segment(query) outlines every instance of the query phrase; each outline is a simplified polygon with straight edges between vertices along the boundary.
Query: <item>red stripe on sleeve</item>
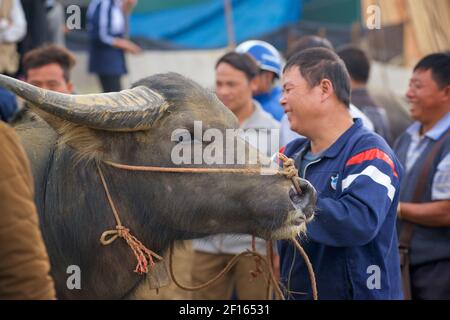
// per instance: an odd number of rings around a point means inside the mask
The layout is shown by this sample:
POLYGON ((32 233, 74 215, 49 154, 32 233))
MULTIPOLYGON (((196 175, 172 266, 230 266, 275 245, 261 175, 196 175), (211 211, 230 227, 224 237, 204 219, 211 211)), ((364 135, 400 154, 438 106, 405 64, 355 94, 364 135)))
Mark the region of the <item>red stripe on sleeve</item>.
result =
POLYGON ((389 156, 381 150, 375 148, 360 153, 354 156, 347 161, 346 166, 359 164, 365 161, 367 161, 375 159, 379 159, 385 161, 392 169, 394 174, 398 179, 398 175, 395 169, 395 166, 393 162, 389 156))
MULTIPOLYGON (((284 154, 284 152, 286 148, 286 146, 284 146, 279 149, 279 153, 284 154)), ((277 162, 278 166, 281 166, 281 162, 278 156, 277 162)))

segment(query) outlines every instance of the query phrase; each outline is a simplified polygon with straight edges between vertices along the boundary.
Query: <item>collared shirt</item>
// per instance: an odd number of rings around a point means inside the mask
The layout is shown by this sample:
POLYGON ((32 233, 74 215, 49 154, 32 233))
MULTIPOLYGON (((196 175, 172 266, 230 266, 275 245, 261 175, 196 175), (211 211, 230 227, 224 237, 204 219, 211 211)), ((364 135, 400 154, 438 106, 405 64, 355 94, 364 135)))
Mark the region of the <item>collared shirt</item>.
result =
MULTIPOLYGON (((450 111, 441 120, 437 122, 435 126, 423 135, 420 135, 421 124, 418 121, 413 123, 406 131, 411 136, 411 142, 408 149, 405 165, 407 175, 419 157, 423 152, 431 141, 437 141, 450 127, 450 111)), ((445 200, 450 199, 450 154, 447 154, 441 161, 438 166, 438 168, 433 180, 432 191, 432 200, 445 200)))
MULTIPOLYGON (((297 138, 301 138, 302 136, 295 132, 290 129, 290 124, 286 113, 281 120, 280 131, 280 142, 282 146, 286 146, 290 142, 297 138)), ((364 126, 371 131, 374 131, 374 126, 370 119, 360 110, 351 103, 349 106, 349 112, 353 119, 357 118, 361 119, 364 126)))

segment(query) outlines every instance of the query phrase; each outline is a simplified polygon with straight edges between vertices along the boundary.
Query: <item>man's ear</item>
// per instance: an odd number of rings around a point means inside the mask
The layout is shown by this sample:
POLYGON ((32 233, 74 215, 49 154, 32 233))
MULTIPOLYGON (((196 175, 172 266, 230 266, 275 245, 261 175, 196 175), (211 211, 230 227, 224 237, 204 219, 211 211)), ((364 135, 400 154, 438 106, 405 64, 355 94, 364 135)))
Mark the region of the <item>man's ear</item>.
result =
POLYGON ((450 101, 450 85, 448 85, 443 88, 444 96, 444 101, 450 101))
POLYGON ((68 93, 73 94, 74 92, 74 87, 73 83, 69 81, 67 84, 68 93))
POLYGON ((262 83, 261 85, 264 87, 264 90, 269 91, 272 86, 274 82, 275 75, 273 72, 267 71, 262 71, 260 75, 262 83))
POLYGON ((258 92, 260 79, 259 76, 256 76, 252 78, 249 83, 252 91, 253 95, 258 92))
POLYGON ((329 98, 334 92, 334 88, 332 82, 328 79, 324 78, 326 79, 322 79, 319 84, 319 87, 321 91, 321 102, 322 102, 329 98))

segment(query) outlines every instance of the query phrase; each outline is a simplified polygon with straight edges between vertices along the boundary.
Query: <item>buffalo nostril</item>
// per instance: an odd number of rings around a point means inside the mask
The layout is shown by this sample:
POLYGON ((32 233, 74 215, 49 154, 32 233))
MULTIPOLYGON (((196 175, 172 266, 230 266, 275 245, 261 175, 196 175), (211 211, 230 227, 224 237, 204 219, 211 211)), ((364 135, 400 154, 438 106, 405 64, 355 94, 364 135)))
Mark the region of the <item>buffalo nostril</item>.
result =
POLYGON ((315 209, 314 211, 314 206, 312 205, 310 205, 303 211, 307 220, 312 220, 310 219, 314 217, 315 209))
POLYGON ((301 191, 300 195, 292 185, 289 191, 289 196, 295 208, 301 212, 307 221, 311 221, 314 216, 315 212, 315 208, 317 196, 316 190, 307 180, 298 178, 301 191))
POLYGON ((291 187, 289 191, 289 196, 292 202, 296 205, 300 205, 302 203, 302 199, 303 195, 299 195, 294 188, 291 187))
POLYGON ((300 188, 303 194, 308 195, 314 190, 314 188, 308 181, 304 179, 300 179, 300 188))
POLYGON ((304 195, 308 197, 309 203, 309 205, 314 206, 316 202, 317 198, 317 193, 313 185, 308 181, 304 179, 300 179, 300 186, 302 191, 304 195))

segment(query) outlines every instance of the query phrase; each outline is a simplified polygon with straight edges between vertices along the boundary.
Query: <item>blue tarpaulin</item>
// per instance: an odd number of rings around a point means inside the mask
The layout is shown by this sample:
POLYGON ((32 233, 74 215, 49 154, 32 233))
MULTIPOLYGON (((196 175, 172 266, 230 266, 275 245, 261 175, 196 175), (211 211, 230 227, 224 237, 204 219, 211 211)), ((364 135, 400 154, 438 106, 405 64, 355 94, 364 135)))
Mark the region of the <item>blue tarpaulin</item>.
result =
MULTIPOLYGON (((130 18, 130 37, 168 42, 179 48, 193 48, 200 49, 224 47, 228 45, 224 5, 224 0, 210 0, 163 10, 135 13, 130 18)), ((237 43, 253 38, 257 38, 300 20, 303 0, 233 0, 232 3, 234 34, 237 43)))

